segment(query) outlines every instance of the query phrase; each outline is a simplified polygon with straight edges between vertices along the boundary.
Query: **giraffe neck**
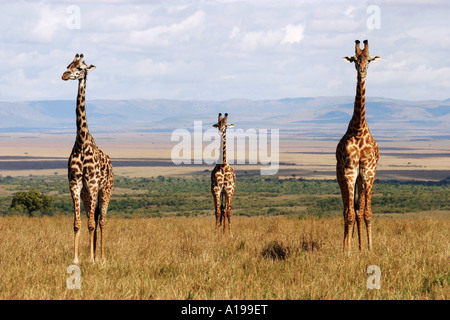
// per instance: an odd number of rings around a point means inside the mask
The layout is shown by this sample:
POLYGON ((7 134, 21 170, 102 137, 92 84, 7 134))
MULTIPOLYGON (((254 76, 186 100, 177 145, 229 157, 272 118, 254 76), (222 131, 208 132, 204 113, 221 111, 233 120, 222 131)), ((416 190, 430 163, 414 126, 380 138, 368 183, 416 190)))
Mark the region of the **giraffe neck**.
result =
POLYGON ((81 145, 85 144, 87 140, 89 133, 86 117, 85 102, 86 79, 86 75, 85 77, 79 80, 78 92, 77 99, 76 118, 77 130, 77 137, 76 141, 81 145))
POLYGON ((362 78, 358 73, 358 79, 355 99, 353 116, 351 120, 348 128, 348 132, 358 137, 364 134, 367 128, 367 124, 365 114, 365 78, 362 78))
POLYGON ((222 136, 221 142, 222 152, 222 159, 219 160, 219 163, 223 163, 221 164, 225 165, 227 164, 226 149, 226 132, 224 132, 222 136), (220 161, 221 160, 223 161, 220 161))

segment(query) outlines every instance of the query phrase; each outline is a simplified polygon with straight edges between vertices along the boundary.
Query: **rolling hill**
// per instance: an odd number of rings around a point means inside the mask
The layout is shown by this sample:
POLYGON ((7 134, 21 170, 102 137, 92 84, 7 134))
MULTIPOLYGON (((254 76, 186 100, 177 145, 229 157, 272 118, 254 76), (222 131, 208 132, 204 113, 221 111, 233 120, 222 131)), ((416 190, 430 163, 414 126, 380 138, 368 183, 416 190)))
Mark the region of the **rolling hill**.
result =
MULTIPOLYGON (((202 121, 204 127, 215 123, 219 112, 230 114, 230 122, 236 123, 236 128, 248 129, 253 128, 280 129, 280 133, 311 135, 318 137, 342 135, 352 115, 354 96, 290 98, 278 100, 256 100, 234 99, 223 101, 153 100, 91 100, 87 102, 87 115, 89 127, 99 132, 133 132, 172 131, 178 128, 192 128, 194 121, 202 121)), ((435 138, 450 139, 450 100, 409 101, 375 97, 366 99, 366 115, 372 132, 378 136, 408 137, 412 139, 435 138)), ((73 132, 75 128, 75 100, 0 102, 0 132, 37 132, 44 133, 73 132)))

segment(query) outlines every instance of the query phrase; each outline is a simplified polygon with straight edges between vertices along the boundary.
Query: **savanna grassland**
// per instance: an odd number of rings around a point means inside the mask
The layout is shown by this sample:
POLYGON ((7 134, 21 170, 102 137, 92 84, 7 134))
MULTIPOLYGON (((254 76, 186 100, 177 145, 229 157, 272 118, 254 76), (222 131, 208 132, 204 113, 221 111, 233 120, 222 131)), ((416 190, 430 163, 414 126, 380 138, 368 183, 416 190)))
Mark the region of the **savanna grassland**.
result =
POLYGON ((449 299, 449 251, 450 209, 448 180, 424 182, 377 181, 374 190, 374 247, 372 251, 363 250, 359 253, 355 231, 351 257, 342 253, 343 227, 342 206, 336 181, 252 176, 240 177, 233 204, 235 209, 232 220, 233 236, 215 233, 208 176, 135 178, 117 176, 107 224, 106 247, 106 262, 92 265, 88 260, 88 237, 86 217, 82 217, 81 251, 80 255, 81 289, 68 290, 66 282, 70 276, 66 272, 73 258, 73 227, 72 206, 65 176, 1 177, 0 218, 0 299, 302 299, 449 299), (13 193, 36 188, 53 197, 53 209, 36 213, 34 219, 9 207, 13 193), (381 270, 379 290, 367 288, 367 267, 377 265, 381 270))
POLYGON ((425 213, 416 217, 377 217, 374 224, 374 249, 370 252, 354 247, 350 258, 342 253, 342 222, 340 218, 300 219, 286 216, 270 217, 236 217, 233 221, 233 237, 213 234, 213 217, 108 219, 106 261, 92 265, 88 260, 87 230, 82 233, 81 262, 81 290, 69 290, 65 284, 69 276, 66 271, 72 260, 72 219, 64 216, 33 218, 14 216, 0 217, 1 241, 0 259, 2 270, 0 285, 0 299, 449 299, 448 239, 449 223, 447 213, 425 213), (369 276, 366 272, 369 265, 378 265, 381 271, 379 290, 366 288, 369 276))

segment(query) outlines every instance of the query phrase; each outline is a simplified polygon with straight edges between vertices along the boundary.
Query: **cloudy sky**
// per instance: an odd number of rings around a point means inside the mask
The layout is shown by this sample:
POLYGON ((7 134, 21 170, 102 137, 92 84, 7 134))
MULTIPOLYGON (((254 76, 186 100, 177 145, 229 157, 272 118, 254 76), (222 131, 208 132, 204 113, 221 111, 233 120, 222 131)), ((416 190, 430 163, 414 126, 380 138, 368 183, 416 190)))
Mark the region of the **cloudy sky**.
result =
POLYGON ((341 57, 354 54, 354 39, 369 39, 370 54, 382 56, 382 60, 370 66, 366 85, 367 95, 409 100, 448 99, 450 95, 450 6, 448 1, 364 1, 242 0, 204 0, 124 1, 0 1, 0 101, 75 99, 76 81, 64 82, 60 77, 76 53, 84 53, 86 63, 98 66, 88 75, 88 99, 141 99, 224 100, 233 98, 262 99, 347 95, 355 95, 356 72, 353 66, 342 61, 341 57))

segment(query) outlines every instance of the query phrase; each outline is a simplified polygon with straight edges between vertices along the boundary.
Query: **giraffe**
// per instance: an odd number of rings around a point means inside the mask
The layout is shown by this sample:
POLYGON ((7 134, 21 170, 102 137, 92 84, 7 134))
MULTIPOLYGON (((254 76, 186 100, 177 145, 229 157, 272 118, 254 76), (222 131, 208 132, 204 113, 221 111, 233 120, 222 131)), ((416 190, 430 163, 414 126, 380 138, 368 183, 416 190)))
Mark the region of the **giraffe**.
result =
POLYGON ((62 76, 62 80, 78 80, 78 92, 76 108, 76 117, 77 131, 75 143, 69 158, 68 165, 68 176, 71 194, 74 206, 74 264, 79 264, 78 251, 81 222, 80 213, 80 200, 82 201, 88 218, 88 227, 90 238, 90 261, 94 263, 97 258, 97 228, 100 223, 101 234, 100 247, 100 258, 103 259, 104 255, 104 242, 107 210, 112 192, 113 184, 113 177, 112 164, 109 156, 100 150, 97 146, 92 136, 89 132, 86 119, 85 100, 85 94, 87 75, 88 71, 96 69, 95 65, 86 65, 83 60, 83 54, 80 55, 76 54, 75 59, 71 62, 62 76))
POLYGON ((232 199, 235 190, 236 182, 236 178, 234 170, 228 163, 226 155, 226 132, 227 128, 235 126, 232 124, 228 124, 227 121, 228 114, 226 112, 224 118, 220 112, 218 118, 218 122, 212 126, 218 128, 221 139, 221 147, 222 149, 221 158, 212 171, 211 176, 211 191, 214 199, 216 223, 216 233, 223 221, 223 232, 225 235, 226 229, 226 220, 228 220, 230 234, 232 234, 231 227, 231 217, 232 213, 231 209, 232 199))
POLYGON ((379 148, 375 140, 372 136, 369 130, 365 115, 365 80, 369 63, 382 59, 378 56, 369 56, 369 48, 368 41, 364 39, 364 50, 360 49, 360 40, 355 40, 355 56, 349 57, 344 57, 343 60, 350 63, 354 61, 357 72, 357 85, 354 106, 354 112, 346 133, 339 142, 336 149, 336 157, 337 163, 336 168, 337 178, 341 191, 344 208, 344 252, 350 253, 354 222, 356 217, 359 241, 359 248, 362 249, 362 220, 364 219, 367 231, 368 249, 372 249, 372 216, 371 201, 373 185, 376 173, 376 168, 379 157, 379 148), (358 201, 355 213, 355 184, 357 185, 358 193, 358 201))

